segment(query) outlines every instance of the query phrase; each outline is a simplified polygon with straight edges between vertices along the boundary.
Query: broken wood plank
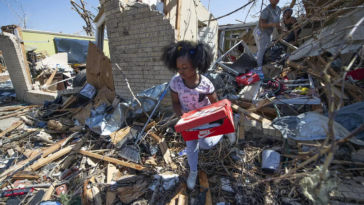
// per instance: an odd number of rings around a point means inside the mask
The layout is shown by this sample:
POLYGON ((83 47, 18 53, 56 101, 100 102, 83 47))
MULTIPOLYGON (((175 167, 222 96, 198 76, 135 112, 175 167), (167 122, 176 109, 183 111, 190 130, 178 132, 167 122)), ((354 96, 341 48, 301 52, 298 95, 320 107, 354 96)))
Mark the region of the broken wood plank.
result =
POLYGON ((178 205, 188 205, 189 204, 188 201, 188 197, 187 196, 183 194, 179 194, 178 197, 178 205))
POLYGON ((43 158, 54 152, 62 147, 63 143, 64 143, 70 139, 70 137, 66 137, 68 138, 65 138, 59 141, 55 144, 54 144, 41 152, 43 153, 42 156, 43 158))
POLYGON ((31 180, 37 180, 39 177, 36 172, 32 171, 19 171, 13 175, 12 178, 14 180, 22 180, 26 179, 31 180))
POLYGON ((145 131, 147 131, 152 128, 152 127, 156 125, 156 122, 154 121, 150 123, 146 126, 145 131))
POLYGON ((171 200, 169 204, 170 205, 176 205, 178 202, 178 198, 180 194, 184 194, 185 196, 187 188, 187 184, 183 182, 180 182, 179 186, 176 189, 174 196, 171 200))
POLYGON ((66 109, 76 101, 76 97, 72 95, 61 105, 62 110, 63 109, 66 109))
POLYGON ((144 171, 152 171, 145 167, 138 164, 127 162, 126 162, 116 159, 110 157, 106 157, 98 154, 93 153, 88 151, 80 150, 79 153, 87 156, 99 159, 113 163, 124 166, 134 169, 144 171))
POLYGON ((244 140, 245 138, 245 134, 244 125, 245 117, 243 113, 241 113, 240 116, 239 125, 239 129, 238 127, 239 131, 239 138, 240 140, 244 140))
POLYGON ((28 108, 28 106, 19 106, 17 107, 12 107, 1 110, 0 111, 1 112, 5 112, 16 111, 20 111, 22 109, 28 108))
MULTIPOLYGON (((335 72, 331 66, 330 66, 328 70, 329 75, 330 75, 335 78, 339 77, 339 75, 335 72)), ((319 63, 323 65, 324 66, 326 66, 327 62, 320 56, 318 56, 318 59, 319 63)))
MULTIPOLYGON (((116 171, 116 167, 112 164, 108 164, 107 171, 107 182, 105 183, 110 184, 111 184, 114 174, 116 171)), ((116 193, 108 191, 107 190, 106 197, 106 205, 112 205, 116 198, 116 193)))
MULTIPOLYGON (((264 115, 269 117, 273 119, 277 117, 277 113, 275 109, 270 107, 262 107, 257 111, 255 112, 260 113, 264 113, 264 115)), ((235 100, 231 100, 229 101, 236 102, 237 105, 245 109, 247 109, 251 107, 253 103, 244 101, 238 100, 240 101, 235 100)))
POLYGON ((64 148, 53 154, 45 158, 42 158, 37 161, 32 165, 26 169, 24 170, 31 170, 35 171, 47 164, 54 161, 63 156, 71 152, 72 148, 71 146, 64 148))
POLYGON ((15 122, 15 124, 14 124, 5 130, 1 133, 0 134, 0 138, 4 136, 8 133, 12 131, 24 123, 21 121, 17 121, 19 122, 15 122))
POLYGON ((261 116, 244 109, 238 106, 239 105, 232 104, 232 109, 237 112, 242 113, 250 117, 255 120, 260 121, 258 122, 262 122, 264 121, 271 124, 272 122, 269 120, 261 116))
POLYGON ((71 153, 69 154, 68 155, 66 159, 63 163, 61 167, 61 170, 64 170, 68 168, 72 162, 76 157, 78 152, 87 140, 90 133, 90 130, 85 136, 80 139, 72 149, 71 153))
MULTIPOLYGON (((199 183, 201 187, 200 190, 200 192, 203 192, 205 187, 206 188, 209 189, 209 186, 207 175, 204 171, 200 171, 199 174, 199 183)), ((206 201, 205 205, 212 205, 212 201, 211 194, 210 190, 208 190, 206 194, 206 201)))
POLYGON ((177 165, 173 162, 171 156, 170 151, 167 144, 165 140, 165 138, 163 138, 161 142, 160 141, 159 146, 161 150, 163 157, 166 163, 170 165, 171 166, 173 170, 177 169, 177 165))
POLYGON ((132 184, 132 186, 120 187, 116 189, 117 194, 120 199, 123 203, 128 204, 130 203, 141 196, 146 192, 147 192, 147 188, 149 185, 150 184, 146 181, 141 182, 143 183, 132 184))
POLYGON ((176 17, 175 27, 177 31, 177 41, 179 41, 181 37, 180 34, 181 30, 182 8, 182 0, 177 0, 176 11, 177 16, 176 17))
POLYGON ((275 204, 273 200, 273 196, 271 190, 271 188, 269 182, 266 182, 265 185, 264 201, 264 205, 271 205, 275 204))
POLYGON ((44 87, 46 90, 48 86, 52 83, 53 79, 57 72, 58 70, 58 66, 52 73, 49 78, 48 78, 46 82, 42 87, 44 87))
POLYGON ((91 84, 92 85, 98 90, 102 89, 105 86, 112 91, 114 91, 115 90, 111 63, 110 59, 92 42, 90 41, 89 43, 86 64, 86 75, 87 83, 91 84))
POLYGON ((128 134, 130 133, 131 129, 131 127, 126 127, 124 128, 123 128, 110 134, 111 140, 111 142, 115 145, 120 141, 128 134))
POLYGON ((12 117, 17 116, 21 114, 23 114, 29 111, 29 109, 26 109, 26 110, 19 112, 8 115, 1 117, 0 116, 0 120, 5 119, 12 117))
POLYGON ((46 201, 50 200, 53 192, 55 188, 55 183, 52 183, 50 187, 49 187, 44 195, 43 194, 42 201, 46 201))

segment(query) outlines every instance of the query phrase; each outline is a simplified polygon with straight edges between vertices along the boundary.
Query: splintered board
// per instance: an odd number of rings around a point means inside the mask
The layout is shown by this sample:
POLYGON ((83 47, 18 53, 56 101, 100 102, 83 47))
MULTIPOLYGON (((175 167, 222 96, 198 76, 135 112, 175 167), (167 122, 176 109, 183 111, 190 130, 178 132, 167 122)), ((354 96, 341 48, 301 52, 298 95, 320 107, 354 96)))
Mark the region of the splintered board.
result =
POLYGON ((111 62, 109 58, 105 56, 103 52, 99 50, 95 44, 90 41, 89 44, 87 57, 86 68, 86 73, 87 83, 91 84, 92 85, 98 90, 102 89, 105 86, 109 88, 110 90, 114 91, 114 83, 112 71, 111 62))

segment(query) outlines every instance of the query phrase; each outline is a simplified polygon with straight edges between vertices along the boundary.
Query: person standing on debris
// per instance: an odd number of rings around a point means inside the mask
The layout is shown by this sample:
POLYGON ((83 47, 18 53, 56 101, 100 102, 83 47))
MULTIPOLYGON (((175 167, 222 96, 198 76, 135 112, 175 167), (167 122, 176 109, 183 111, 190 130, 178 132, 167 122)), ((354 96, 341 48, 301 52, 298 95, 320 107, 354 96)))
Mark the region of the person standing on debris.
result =
MULTIPOLYGON (((283 18, 284 16, 283 22, 288 31, 292 30, 293 26, 297 21, 295 17, 292 17, 293 10, 290 8, 286 8, 283 13, 283 18)), ((301 32, 301 28, 298 28, 289 33, 289 34, 285 40, 285 41, 289 43, 293 42, 297 42, 298 40, 298 36, 301 32)))
MULTIPOLYGON (((210 46, 203 43, 196 43, 188 41, 180 41, 166 46, 163 51, 162 60, 168 69, 169 69, 180 74, 172 78, 170 83, 170 87, 172 102, 172 106, 175 114, 179 117, 188 112, 197 109, 202 108, 218 101, 214 86, 208 78, 202 75, 202 74, 207 72, 213 59, 210 46)), ((187 182, 188 187, 191 191, 194 189, 198 173, 197 170, 199 148, 209 149, 216 145, 224 135, 215 136, 186 142, 187 146, 187 157, 190 168, 190 172, 187 182)), ((235 142, 235 136, 229 136, 231 142, 235 142)))
POLYGON ((280 25, 280 21, 281 9, 277 5, 279 2, 279 0, 270 0, 270 4, 263 10, 262 10, 258 25, 255 28, 253 32, 258 51, 257 54, 257 58, 258 70, 262 70, 263 60, 265 52, 268 46, 270 45, 273 31, 274 27, 276 27, 279 31, 283 32, 283 30, 281 26, 280 25))

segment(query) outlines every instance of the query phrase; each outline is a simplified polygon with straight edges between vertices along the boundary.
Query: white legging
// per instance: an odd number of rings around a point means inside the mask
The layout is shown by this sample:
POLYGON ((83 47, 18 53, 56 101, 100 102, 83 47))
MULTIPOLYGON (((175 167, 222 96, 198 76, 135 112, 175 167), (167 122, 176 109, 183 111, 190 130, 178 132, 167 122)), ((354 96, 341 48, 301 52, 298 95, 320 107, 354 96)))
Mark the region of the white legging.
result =
POLYGON ((271 35, 269 35, 265 32, 262 32, 259 27, 255 27, 255 28, 253 31, 253 33, 257 47, 258 50, 257 55, 257 61, 258 67, 262 66, 263 64, 263 60, 265 52, 271 41, 271 35), (261 34, 258 34, 259 33, 261 34))
POLYGON ((189 141, 186 142, 187 146, 187 157, 190 168, 190 170, 195 171, 197 170, 199 148, 205 149, 209 149, 216 145, 221 139, 224 136, 222 135, 218 135, 216 136, 210 137, 197 140, 189 141))

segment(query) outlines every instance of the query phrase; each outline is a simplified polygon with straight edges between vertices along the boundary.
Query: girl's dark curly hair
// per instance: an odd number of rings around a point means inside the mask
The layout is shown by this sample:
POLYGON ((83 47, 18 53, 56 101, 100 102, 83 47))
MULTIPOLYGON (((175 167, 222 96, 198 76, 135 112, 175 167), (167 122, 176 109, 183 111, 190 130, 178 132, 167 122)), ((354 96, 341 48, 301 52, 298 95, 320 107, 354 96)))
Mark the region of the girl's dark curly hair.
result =
POLYGON ((200 42, 196 43, 189 41, 180 41, 176 43, 172 43, 168 45, 163 48, 163 53, 161 59, 164 63, 166 67, 172 71, 177 72, 177 67, 176 62, 178 57, 186 56, 190 61, 192 66, 196 69, 202 74, 206 73, 210 66, 213 59, 213 56, 211 51, 211 47, 207 44, 200 42))

